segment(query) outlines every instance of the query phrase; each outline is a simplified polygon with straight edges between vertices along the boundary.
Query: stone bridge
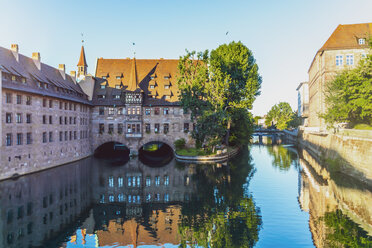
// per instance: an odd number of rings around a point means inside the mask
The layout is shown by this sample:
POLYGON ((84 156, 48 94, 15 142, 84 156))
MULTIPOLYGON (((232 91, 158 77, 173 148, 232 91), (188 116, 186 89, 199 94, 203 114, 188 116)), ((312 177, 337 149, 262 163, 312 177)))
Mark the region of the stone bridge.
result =
POLYGON ((157 133, 149 134, 138 134, 139 137, 130 137, 126 134, 95 134, 93 137, 93 143, 92 141, 93 147, 92 146, 93 152, 99 147, 104 144, 110 142, 115 142, 120 143, 126 146, 130 150, 130 154, 137 155, 139 150, 146 144, 153 142, 160 142, 166 144, 175 150, 174 142, 178 139, 184 138, 187 143, 193 142, 191 136, 187 133, 181 133, 176 136, 164 134, 155 134, 157 133))

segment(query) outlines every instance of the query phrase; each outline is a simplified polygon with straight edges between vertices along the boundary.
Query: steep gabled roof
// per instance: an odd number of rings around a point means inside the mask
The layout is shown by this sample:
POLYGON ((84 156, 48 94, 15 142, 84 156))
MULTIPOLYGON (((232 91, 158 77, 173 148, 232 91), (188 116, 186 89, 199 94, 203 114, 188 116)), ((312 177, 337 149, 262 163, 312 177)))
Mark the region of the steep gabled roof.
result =
POLYGON ((84 45, 83 47, 82 45, 81 50, 79 61, 77 65, 77 66, 81 66, 88 67, 86 60, 84 48, 84 45))
POLYGON ((372 23, 364 23, 362 24, 358 24, 338 25, 338 26, 329 38, 325 43, 319 50, 320 52, 325 50, 348 49, 359 48, 364 47, 368 47, 368 44, 363 45, 359 45, 358 41, 361 37, 367 40, 372 33, 372 23))

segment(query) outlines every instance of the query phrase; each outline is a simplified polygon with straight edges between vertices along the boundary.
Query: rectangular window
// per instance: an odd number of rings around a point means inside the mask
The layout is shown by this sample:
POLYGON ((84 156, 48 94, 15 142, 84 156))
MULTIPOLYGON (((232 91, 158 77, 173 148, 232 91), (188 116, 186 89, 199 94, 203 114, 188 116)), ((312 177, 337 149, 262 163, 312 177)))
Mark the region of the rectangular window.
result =
POLYGON ((114 115, 114 108, 109 108, 108 111, 109 116, 110 115, 114 115))
POLYGON ((46 115, 43 115, 42 120, 43 124, 46 124, 46 115))
POLYGON ((62 109, 63 107, 63 102, 61 100, 59 103, 59 109, 62 109))
POLYGON ((21 133, 17 133, 17 145, 22 145, 23 141, 23 134, 21 133))
POLYGON ((151 109, 150 108, 146 108, 145 111, 145 115, 150 115, 151 113, 151 109))
POLYGON ((77 138, 77 131, 74 131, 74 140, 78 139, 77 138))
POLYGON ((6 123, 12 123, 12 114, 10 113, 6 113, 6 123))
POLYGON ((120 99, 120 95, 114 95, 114 99, 120 99))
POLYGON ((112 134, 114 131, 114 124, 109 124, 108 131, 109 134, 112 134))
MULTIPOLYGON (((119 85, 115 85, 116 90, 117 89, 121 89, 121 86, 119 85)), ((117 77, 117 79, 120 79, 120 77, 117 77)))
POLYGON ((101 85, 100 87, 101 89, 105 89, 106 87, 106 85, 101 85))
POLYGON ((99 107, 99 115, 104 115, 104 107, 99 107))
POLYGON ((42 138, 42 142, 45 143, 47 142, 47 133, 45 132, 43 132, 42 138))
POLYGON ((53 132, 49 132, 49 142, 53 142, 53 132))
POLYGON ((6 136, 6 146, 11 146, 12 144, 12 134, 11 133, 7 133, 6 136))
POLYGON ((154 127, 154 131, 155 133, 159 133, 159 130, 160 124, 156 123, 154 127))
POLYGON ((99 125, 99 132, 100 134, 104 133, 104 125, 105 124, 101 123, 99 125))
POLYGON ((65 125, 69 124, 68 123, 68 120, 66 116, 65 118, 65 125))
POLYGON ((146 123, 145 126, 145 131, 146 133, 150 133, 151 131, 151 125, 148 123, 146 123))
POLYGON ((155 176, 155 186, 159 186, 160 184, 160 177, 159 176, 155 176))
POLYGON ((169 109, 170 108, 167 107, 163 108, 163 113, 164 115, 168 115, 169 113, 169 109))
POLYGON ((109 180, 108 183, 109 187, 114 187, 114 180, 113 176, 109 176, 109 180))
POLYGON ((12 94, 10 93, 6 93, 6 103, 12 103, 12 94))
POLYGON ((26 96, 26 105, 31 105, 32 103, 32 97, 30 96, 26 96))
POLYGON ((32 144, 32 132, 31 134, 30 132, 26 134, 26 144, 32 144))
POLYGON ((154 113, 155 115, 159 115, 160 113, 160 108, 159 107, 155 107, 154 113))
POLYGON ((346 55, 346 64, 349 65, 353 65, 354 63, 354 55, 346 55))
POLYGON ((51 100, 49 100, 49 108, 52 108, 53 106, 53 101, 51 100))
POLYGON ((32 115, 30 114, 26 114, 26 123, 29 124, 32 122, 32 115))
POLYGON ((365 43, 365 39, 364 38, 360 38, 358 41, 359 45, 364 45, 365 43))
POLYGON ((49 116, 49 124, 53 124, 53 120, 52 116, 49 116))
POLYGON ((184 123, 184 131, 185 133, 189 132, 189 123, 184 123))
POLYGON ((163 127, 164 129, 164 134, 167 134, 169 131, 169 124, 167 123, 165 123, 163 127))
POLYGON ((122 134, 123 130, 123 124, 119 123, 118 124, 118 134, 122 134))
POLYGON ((167 175, 165 176, 164 177, 164 185, 167 186, 169 185, 169 176, 167 175))
POLYGON ((68 139, 68 133, 69 132, 65 131, 65 136, 64 134, 65 138, 65 141, 69 140, 68 139))
POLYGON ((16 123, 22 123, 22 114, 21 113, 17 113, 16 116, 16 123))
POLYGON ((140 124, 136 124, 136 129, 137 133, 141 133, 141 131, 140 124))
POLYGON ((127 133, 132 133, 132 131, 131 124, 128 124, 127 127, 127 133))
POLYGON ((118 187, 123 187, 123 177, 118 177, 118 187))
POLYGON ((336 55, 336 66, 342 66, 343 64, 343 56, 341 55, 336 55))
POLYGON ((148 176, 147 175, 145 183, 146 187, 150 187, 151 185, 151 178, 152 177, 148 176))
POLYGON ((63 141, 63 133, 61 130, 59 133, 59 140, 60 142, 63 141))
POLYGON ((22 95, 17 95, 16 98, 17 104, 22 104, 22 95))
POLYGON ((164 85, 164 89, 169 89, 170 87, 170 85, 164 85))
POLYGON ((43 107, 46 107, 47 103, 47 99, 43 99, 43 107))

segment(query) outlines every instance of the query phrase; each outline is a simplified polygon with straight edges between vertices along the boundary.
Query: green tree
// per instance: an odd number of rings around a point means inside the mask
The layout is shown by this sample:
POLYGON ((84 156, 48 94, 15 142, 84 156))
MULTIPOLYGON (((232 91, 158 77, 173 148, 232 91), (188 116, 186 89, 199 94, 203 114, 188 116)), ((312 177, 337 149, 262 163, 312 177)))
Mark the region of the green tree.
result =
POLYGON ((320 115, 330 126, 338 122, 349 122, 353 126, 360 123, 372 125, 372 56, 370 53, 366 59, 361 60, 358 66, 351 70, 346 69, 341 72, 331 81, 326 85, 325 94, 325 102, 327 106, 327 109, 325 113, 320 115))
POLYGON ((211 51, 210 56, 207 51, 203 53, 189 52, 181 58, 178 66, 179 72, 178 84, 180 91, 180 98, 181 104, 185 110, 190 110, 192 119, 196 121, 196 128, 192 134, 193 138, 200 144, 206 143, 208 146, 212 147, 223 142, 228 145, 230 139, 236 144, 242 144, 248 141, 245 137, 237 136, 242 130, 236 126, 232 127, 235 120, 247 121, 241 125, 251 130, 245 133, 249 135, 253 131, 252 118, 248 111, 252 106, 255 99, 260 93, 261 82, 261 78, 258 72, 258 67, 251 51, 240 42, 233 42, 220 46, 216 49, 211 51))
POLYGON ((291 122, 295 117, 295 113, 292 110, 288 102, 280 102, 272 107, 268 113, 265 121, 266 125, 270 125, 272 121, 275 124, 278 129, 282 130, 288 128, 288 127, 291 122))

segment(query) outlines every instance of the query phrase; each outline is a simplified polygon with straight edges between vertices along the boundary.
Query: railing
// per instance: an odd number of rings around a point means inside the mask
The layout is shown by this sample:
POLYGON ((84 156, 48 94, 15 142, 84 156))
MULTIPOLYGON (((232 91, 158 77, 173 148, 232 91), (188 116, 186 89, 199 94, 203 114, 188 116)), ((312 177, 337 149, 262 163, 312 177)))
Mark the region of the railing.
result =
POLYGON ((142 133, 126 133, 126 138, 142 138, 142 133))

